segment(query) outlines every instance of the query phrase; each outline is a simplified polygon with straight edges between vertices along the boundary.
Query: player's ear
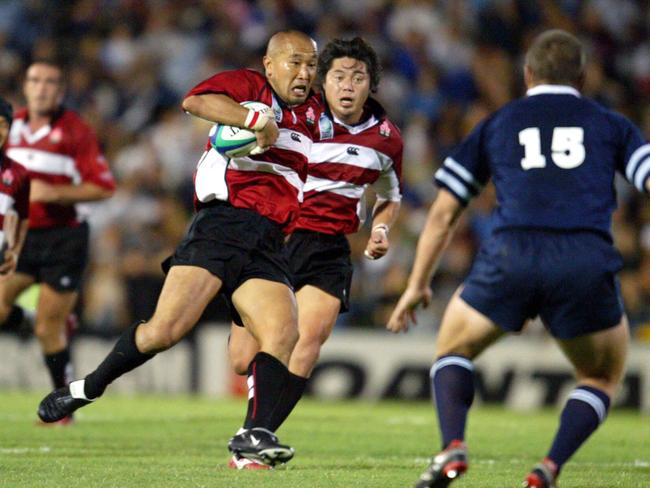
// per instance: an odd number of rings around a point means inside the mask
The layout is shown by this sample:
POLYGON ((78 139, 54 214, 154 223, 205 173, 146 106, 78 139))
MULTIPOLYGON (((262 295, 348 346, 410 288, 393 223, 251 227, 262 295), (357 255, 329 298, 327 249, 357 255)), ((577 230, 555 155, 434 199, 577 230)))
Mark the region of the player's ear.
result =
POLYGON ((534 83, 534 76, 532 71, 529 65, 525 64, 523 69, 524 73, 524 81, 527 88, 531 88, 534 83))
POLYGON ((265 69, 265 73, 267 77, 272 77, 272 61, 270 57, 265 55, 263 58, 263 65, 265 69))

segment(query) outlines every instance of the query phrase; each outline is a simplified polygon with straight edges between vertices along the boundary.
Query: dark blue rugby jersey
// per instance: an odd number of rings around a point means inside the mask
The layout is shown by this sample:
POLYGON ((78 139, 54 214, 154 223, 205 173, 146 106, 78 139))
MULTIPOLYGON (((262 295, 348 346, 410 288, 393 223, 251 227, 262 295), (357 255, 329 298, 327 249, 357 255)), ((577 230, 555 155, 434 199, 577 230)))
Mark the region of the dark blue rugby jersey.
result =
POLYGON ((496 188, 498 206, 494 213, 494 229, 525 227, 571 230, 576 229, 590 229, 610 234, 611 215, 616 206, 614 175, 617 170, 640 191, 645 192, 646 182, 650 175, 650 144, 646 143, 640 131, 626 118, 584 98, 572 86, 540 85, 528 91, 527 97, 511 102, 479 124, 460 146, 455 149, 435 174, 435 183, 451 191, 465 206, 491 177, 496 188))

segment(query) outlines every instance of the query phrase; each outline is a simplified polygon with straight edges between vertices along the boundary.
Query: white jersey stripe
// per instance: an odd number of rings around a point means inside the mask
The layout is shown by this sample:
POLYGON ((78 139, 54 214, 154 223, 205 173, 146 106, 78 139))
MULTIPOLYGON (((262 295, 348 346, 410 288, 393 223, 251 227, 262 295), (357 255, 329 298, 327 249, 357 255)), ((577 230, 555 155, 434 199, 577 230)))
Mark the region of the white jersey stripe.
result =
POLYGON ((6 215, 8 210, 13 207, 15 200, 12 196, 2 193, 0 193, 0 215, 6 215))
POLYGON ((641 160, 650 154, 650 142, 641 146, 634 151, 631 156, 627 164, 625 173, 628 180, 631 184, 634 180, 634 175, 641 160))
POLYGON ((443 167, 438 170, 435 174, 435 178, 449 187, 459 198, 465 202, 469 202, 470 196, 468 189, 467 191, 466 183, 460 180, 454 175, 446 171, 443 167))
POLYGON ((577 388, 570 394, 568 400, 576 400, 584 402, 591 406, 594 410, 598 417, 600 422, 602 423, 606 417, 607 411, 606 407, 603 401, 596 395, 586 390, 579 388, 577 388))
POLYGON ((280 128, 278 138, 273 146, 281 149, 299 153, 308 158, 312 147, 312 140, 307 136, 299 132, 284 128, 280 128))
POLYGON ((310 165, 324 163, 342 163, 353 166, 372 170, 383 171, 389 168, 393 165, 393 160, 385 154, 368 147, 350 143, 345 144, 332 142, 315 142, 312 147, 311 153, 309 157, 310 165))
POLYGON ((77 184, 81 182, 81 176, 75 164, 75 160, 72 157, 31 148, 19 147, 12 147, 7 150, 7 156, 18 162, 31 171, 45 174, 66 176, 72 179, 73 183, 77 184))
POLYGON ((208 151, 204 152, 197 165, 197 170, 195 180, 195 189, 198 200, 202 202, 208 202, 215 199, 227 201, 229 193, 225 178, 225 175, 228 164, 228 160, 218 153, 215 149, 212 148, 208 151))
POLYGON ((395 202, 401 201, 402 196, 400 190, 399 180, 395 171, 390 170, 380 174, 379 178, 371 185, 379 200, 385 200, 395 202))
POLYGON ((473 176, 470 172, 451 157, 447 157, 443 164, 449 168, 467 183, 467 184, 472 186, 477 192, 481 190, 482 186, 473 176))
POLYGON ((229 169, 241 171, 255 171, 275 174, 283 177, 301 193, 303 188, 303 183, 296 171, 286 166, 271 162, 254 160, 248 157, 230 159, 229 169))
POLYGON ((642 192, 645 192, 644 183, 647 178, 650 171, 650 152, 641 159, 640 164, 637 169, 635 175, 634 180, 634 184, 637 189, 642 192))
POLYGON ((363 196, 365 190, 365 186, 343 181, 336 181, 314 177, 315 176, 308 175, 307 181, 304 187, 304 192, 313 191, 328 191, 348 198, 359 199, 363 196))

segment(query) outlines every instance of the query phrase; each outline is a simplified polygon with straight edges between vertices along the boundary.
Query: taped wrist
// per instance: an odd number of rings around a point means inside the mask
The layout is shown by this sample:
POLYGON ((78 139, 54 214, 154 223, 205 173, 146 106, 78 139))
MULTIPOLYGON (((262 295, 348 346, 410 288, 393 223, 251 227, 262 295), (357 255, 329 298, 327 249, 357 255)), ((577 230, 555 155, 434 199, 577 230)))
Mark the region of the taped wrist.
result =
POLYGON ((268 117, 261 112, 250 109, 249 108, 247 116, 245 120, 245 127, 256 132, 261 131, 265 126, 268 121, 268 117))

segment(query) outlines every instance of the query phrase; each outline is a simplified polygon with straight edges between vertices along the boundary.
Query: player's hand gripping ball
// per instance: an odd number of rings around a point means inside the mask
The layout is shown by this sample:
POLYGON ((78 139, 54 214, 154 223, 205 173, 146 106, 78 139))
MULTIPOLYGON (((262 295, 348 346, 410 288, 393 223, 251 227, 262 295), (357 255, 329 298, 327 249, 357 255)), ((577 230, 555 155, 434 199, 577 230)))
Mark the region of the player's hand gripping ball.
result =
POLYGON ((250 154, 258 154, 261 152, 257 145, 257 139, 255 134, 255 130, 261 130, 268 119, 273 117, 272 108, 260 102, 252 101, 247 101, 240 104, 252 111, 247 119, 247 125, 252 129, 247 129, 229 125, 215 124, 211 129, 209 133, 209 141, 213 148, 226 157, 231 158, 246 156, 250 154))

